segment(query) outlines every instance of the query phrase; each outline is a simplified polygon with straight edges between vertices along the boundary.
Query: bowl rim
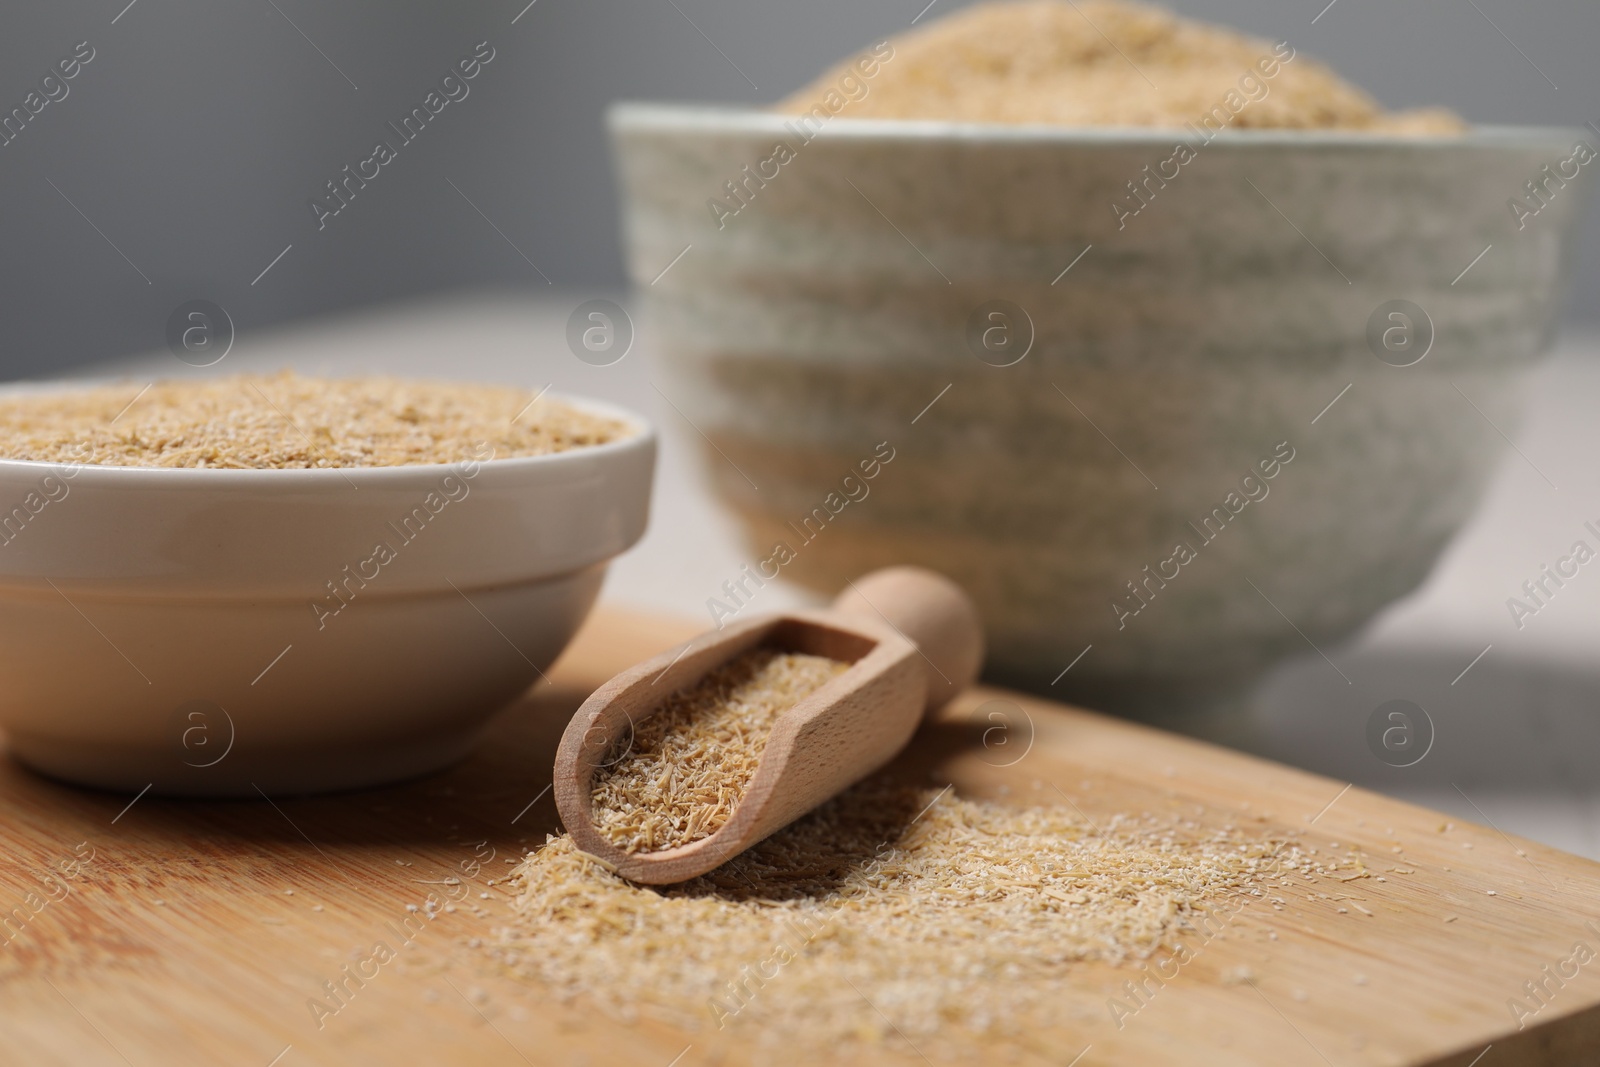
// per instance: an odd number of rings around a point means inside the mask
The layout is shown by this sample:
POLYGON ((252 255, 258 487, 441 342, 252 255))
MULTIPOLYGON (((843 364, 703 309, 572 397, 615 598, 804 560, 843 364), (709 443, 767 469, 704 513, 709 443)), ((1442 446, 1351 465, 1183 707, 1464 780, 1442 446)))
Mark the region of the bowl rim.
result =
MULTIPOLYGON (((188 477, 184 488, 261 489, 269 479, 273 488, 289 489, 308 483, 320 485, 332 480, 368 482, 378 486, 420 481, 433 482, 467 464, 478 463, 480 473, 490 470, 511 473, 581 464, 656 446, 657 429, 649 419, 627 407, 599 399, 548 390, 539 396, 560 400, 580 410, 625 422, 633 432, 612 441, 551 453, 480 460, 470 457, 439 463, 308 468, 208 468, 118 465, 46 460, 24 460, 0 457, 0 479, 8 475, 37 478, 71 469, 74 485, 83 485, 82 478, 108 483, 158 479, 169 485, 188 477)), ((97 386, 126 383, 127 379, 107 377, 0 382, 0 397, 82 390, 97 386)), ((455 379, 416 378, 407 380, 448 382, 455 379)))
MULTIPOLYGON (((1011 124, 914 119, 849 118, 838 116, 803 140, 808 145, 811 140, 917 142, 990 142, 1007 145, 1112 146, 1170 146, 1174 138, 1190 142, 1194 133, 1181 127, 1103 127, 1011 124)), ((1472 125, 1459 135, 1400 135, 1357 130, 1256 128, 1222 130, 1206 143, 1206 147, 1387 148, 1423 149, 1520 148, 1564 142, 1589 135, 1585 128, 1573 126, 1472 125)), ((621 100, 606 108, 607 127, 614 133, 656 132, 767 135, 794 134, 795 115, 760 109, 703 104, 621 100)))

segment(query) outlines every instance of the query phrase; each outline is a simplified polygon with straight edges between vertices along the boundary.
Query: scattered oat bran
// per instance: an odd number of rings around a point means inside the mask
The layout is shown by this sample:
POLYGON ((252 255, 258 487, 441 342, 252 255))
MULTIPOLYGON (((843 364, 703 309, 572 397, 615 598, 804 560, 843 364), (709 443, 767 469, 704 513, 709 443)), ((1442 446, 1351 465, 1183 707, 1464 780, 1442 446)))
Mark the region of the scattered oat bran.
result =
POLYGON ((137 382, 0 397, 0 458, 112 466, 210 468, 353 468, 454 462, 483 455, 486 443, 496 458, 539 455, 610 442, 634 432, 620 421, 590 414, 547 397, 529 406, 529 394, 510 387, 376 377, 331 379, 300 376, 288 371, 272 375, 241 375, 203 381, 176 380, 156 382, 141 392, 137 382))
POLYGON ((563 834, 527 858, 513 875, 512 915, 488 949, 509 972, 624 1020, 648 1017, 704 1032, 733 1027, 754 1040, 800 1049, 838 1049, 843 1042, 911 1039, 922 1052, 992 1053, 995 1039, 1063 1022, 1062 1008, 1083 996, 1074 972, 1086 960, 1133 966, 1180 942, 1203 946, 1202 920, 1227 922, 1254 887, 1276 885, 1289 865, 1311 864, 1297 845, 1150 816, 1083 817, 1067 806, 1016 807, 908 786, 881 775, 867 780, 708 875, 671 887, 640 887, 617 876, 563 834))
MULTIPOLYGON (((1382 133, 1452 135, 1467 128, 1460 118, 1442 108, 1387 114, 1374 99, 1313 59, 1233 31, 1183 19, 1162 9, 1114 0, 1017 0, 974 5, 892 41, 893 53, 867 85, 865 95, 849 101, 844 117, 946 120, 989 123, 1178 128, 1199 120, 1233 93, 1245 105, 1225 108, 1228 128, 1253 127, 1365 130, 1382 133)), ((807 114, 847 77, 856 79, 851 60, 775 106, 783 113, 807 114)))
POLYGON ((630 853, 662 851, 708 837, 730 818, 756 770, 776 716, 848 669, 849 664, 824 657, 756 648, 711 671, 695 685, 669 696, 660 709, 617 742, 613 763, 597 772, 592 794, 592 822, 613 843, 630 853))

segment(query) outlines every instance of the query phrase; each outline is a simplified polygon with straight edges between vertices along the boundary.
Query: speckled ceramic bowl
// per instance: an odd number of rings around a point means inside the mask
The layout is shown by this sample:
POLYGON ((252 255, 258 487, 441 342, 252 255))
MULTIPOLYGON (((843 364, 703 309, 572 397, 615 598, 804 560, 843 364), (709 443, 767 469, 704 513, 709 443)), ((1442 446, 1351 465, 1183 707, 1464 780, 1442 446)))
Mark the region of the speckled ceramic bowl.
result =
POLYGON ((989 626, 992 676, 1117 707, 1238 686, 1285 652, 1330 645, 1417 584, 1476 503, 1516 418, 1520 382, 1549 340, 1577 211, 1596 164, 1573 152, 1582 131, 1481 128, 1459 138, 1423 140, 1328 132, 1242 131, 1203 142, 1165 131, 1077 130, 836 119, 807 142, 786 118, 758 112, 628 105, 611 113, 624 191, 629 256, 681 409, 710 440, 704 460, 722 496, 746 523, 753 564, 825 591, 887 563, 917 563, 956 577, 979 601, 989 626), (869 481, 861 475, 882 441, 894 456, 869 481))

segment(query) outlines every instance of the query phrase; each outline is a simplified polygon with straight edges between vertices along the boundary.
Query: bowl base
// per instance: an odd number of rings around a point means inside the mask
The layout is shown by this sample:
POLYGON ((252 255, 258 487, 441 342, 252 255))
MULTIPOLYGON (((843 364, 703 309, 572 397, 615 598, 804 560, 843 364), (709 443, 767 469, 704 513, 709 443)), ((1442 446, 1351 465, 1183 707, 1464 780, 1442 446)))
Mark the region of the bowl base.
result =
POLYGON ((1265 670, 1251 670, 1223 675, 1188 678, 1131 676, 1066 678, 1057 686, 1030 684, 1030 679, 1009 677, 1003 672, 988 672, 985 679, 1079 707, 1240 750, 1252 751, 1262 732, 1254 713, 1252 695, 1265 670))
POLYGON ((281 752, 234 753, 236 757, 208 767, 175 765, 170 746, 141 753, 124 747, 94 746, 50 738, 19 736, 7 737, 10 756, 40 774, 75 785, 133 794, 147 789, 153 795, 204 798, 253 798, 303 795, 377 787, 433 773, 463 758, 481 740, 482 728, 411 737, 382 743, 365 742, 357 749, 303 747, 281 752))

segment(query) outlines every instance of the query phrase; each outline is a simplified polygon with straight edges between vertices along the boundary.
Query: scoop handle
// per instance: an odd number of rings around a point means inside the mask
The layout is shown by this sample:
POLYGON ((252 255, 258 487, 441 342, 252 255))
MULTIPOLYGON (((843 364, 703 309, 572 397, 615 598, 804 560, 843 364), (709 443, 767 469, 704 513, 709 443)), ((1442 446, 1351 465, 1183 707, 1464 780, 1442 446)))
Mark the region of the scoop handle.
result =
POLYGON ((876 570, 850 583, 832 604, 834 613, 885 622, 915 644, 922 653, 927 679, 927 701, 924 715, 935 711, 976 680, 984 657, 984 635, 980 616, 970 597, 953 581, 930 570, 909 566, 899 566, 876 570))

